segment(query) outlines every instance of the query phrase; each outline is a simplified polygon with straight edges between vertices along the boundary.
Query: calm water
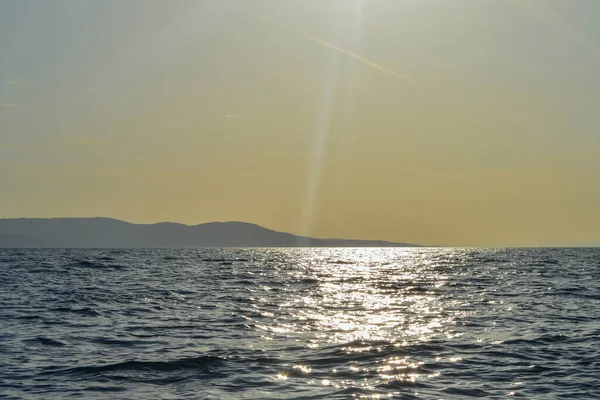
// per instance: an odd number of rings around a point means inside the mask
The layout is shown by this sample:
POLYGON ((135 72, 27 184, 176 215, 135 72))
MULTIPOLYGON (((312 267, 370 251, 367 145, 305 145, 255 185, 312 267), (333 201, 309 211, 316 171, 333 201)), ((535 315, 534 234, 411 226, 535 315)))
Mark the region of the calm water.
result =
POLYGON ((27 398, 78 397, 91 398, 188 398, 221 399, 308 398, 503 398, 511 396, 541 399, 568 398, 600 398, 600 249, 473 250, 469 249, 286 249, 163 250, 4 250, 0 251, 0 398, 27 398))

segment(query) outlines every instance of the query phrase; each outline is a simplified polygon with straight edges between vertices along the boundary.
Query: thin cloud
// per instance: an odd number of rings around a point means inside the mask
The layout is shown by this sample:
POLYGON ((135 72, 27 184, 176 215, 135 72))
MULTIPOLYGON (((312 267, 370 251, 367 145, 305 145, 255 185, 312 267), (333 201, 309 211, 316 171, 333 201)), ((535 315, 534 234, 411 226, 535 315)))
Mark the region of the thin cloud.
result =
POLYGON ((590 147, 592 148, 584 149, 580 150, 580 151, 570 155, 565 158, 566 161, 573 161, 577 160, 582 161, 593 161, 600 160, 600 147, 590 147))
POLYGON ((240 117, 242 115, 238 114, 226 114, 225 113, 224 118, 231 119, 235 119, 240 117))
POLYGON ((64 153, 68 153, 72 152, 72 149, 64 148, 60 147, 56 147, 41 145, 35 145, 4 141, 0 141, 0 151, 16 152, 35 153, 47 153, 51 154, 64 153))
POLYGON ((14 78, 10 77, 6 82, 7 85, 16 86, 29 86, 33 84, 33 82, 22 78, 14 78))
POLYGON ((0 103, 0 108, 19 109, 36 110, 40 109, 36 106, 31 106, 22 104, 12 103, 0 103))
POLYGON ((518 11, 523 14, 542 22, 553 25, 557 27, 562 27, 566 26, 566 22, 564 16, 553 7, 550 2, 537 0, 505 0, 505 4, 518 11))
POLYGON ((580 43, 583 44, 597 52, 599 48, 597 42, 591 38, 575 24, 571 23, 567 16, 563 15, 557 8, 553 6, 553 2, 549 0, 503 0, 501 3, 539 23, 549 26, 567 33, 580 43))
POLYGON ((320 38, 306 32, 301 31, 293 27, 274 20, 254 12, 247 11, 247 14, 253 17, 301 35, 326 47, 344 54, 359 61, 364 64, 376 70, 385 74, 401 80, 405 80, 409 79, 408 75, 396 72, 362 56, 328 42, 320 38))
POLYGON ((85 136, 71 136, 67 135, 65 136, 61 136, 60 139, 61 143, 68 146, 79 147, 91 147, 104 148, 111 147, 110 143, 104 140, 93 137, 85 136))

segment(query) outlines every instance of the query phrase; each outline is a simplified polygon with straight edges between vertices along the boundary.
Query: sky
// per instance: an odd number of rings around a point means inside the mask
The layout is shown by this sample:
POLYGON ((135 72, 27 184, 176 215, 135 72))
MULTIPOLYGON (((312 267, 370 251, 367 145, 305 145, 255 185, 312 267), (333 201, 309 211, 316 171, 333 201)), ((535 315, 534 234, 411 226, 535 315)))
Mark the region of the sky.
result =
POLYGON ((600 245, 600 1, 594 0, 111 0, 0 0, 0 217, 63 217, 106 216, 138 223, 172 221, 188 224, 235 220, 256 223, 272 229, 313 236, 398 241, 440 246, 513 246, 600 245))

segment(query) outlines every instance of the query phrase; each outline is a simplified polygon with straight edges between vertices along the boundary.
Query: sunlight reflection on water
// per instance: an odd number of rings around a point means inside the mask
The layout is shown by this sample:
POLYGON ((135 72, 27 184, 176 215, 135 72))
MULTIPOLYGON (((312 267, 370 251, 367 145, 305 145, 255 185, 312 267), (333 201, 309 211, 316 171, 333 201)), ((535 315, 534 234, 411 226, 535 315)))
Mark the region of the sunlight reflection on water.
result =
MULTIPOLYGON (((282 302, 277 305, 275 311, 262 310, 261 301, 254 304, 264 318, 256 326, 265 332, 262 338, 273 341, 282 336, 304 344, 310 348, 320 348, 335 345, 344 345, 340 348, 348 354, 378 351, 383 347, 402 347, 430 341, 438 336, 447 339, 464 334, 455 330, 456 319, 469 313, 451 308, 457 303, 442 292, 448 278, 442 267, 432 262, 430 254, 425 251, 390 249, 315 249, 309 251, 289 250, 298 268, 279 272, 289 274, 292 282, 312 283, 309 289, 300 290, 292 296, 281 296, 282 302)), ((359 385, 369 385, 392 381, 403 381, 414 382, 422 376, 415 372, 424 361, 413 361, 410 356, 399 357, 384 358, 374 369, 379 378, 359 385)), ((348 379, 334 380, 326 379, 323 384, 345 387, 358 383, 348 379)), ((311 366, 302 366, 304 374, 310 374, 311 366)), ((427 378, 435 378, 440 372, 431 372, 427 378)), ((287 379, 287 375, 280 373, 278 379, 287 379)), ((351 366, 350 371, 358 372, 358 367, 351 366)), ((447 256, 453 250, 444 250, 447 256)), ((294 293, 294 287, 287 290, 294 293)))
POLYGON ((345 343, 359 340, 400 342, 408 339, 425 341, 437 334, 453 335, 451 328, 456 315, 444 312, 447 302, 437 294, 448 278, 438 269, 429 268, 428 263, 423 263, 420 255, 410 251, 395 253, 394 262, 390 262, 389 249, 353 249, 342 252, 338 249, 328 249, 329 254, 309 257, 298 260, 303 266, 291 272, 294 278, 305 281, 315 280, 314 289, 280 303, 278 311, 282 321, 274 325, 261 327, 277 333, 295 333, 313 331, 319 335, 315 340, 321 343, 345 343))

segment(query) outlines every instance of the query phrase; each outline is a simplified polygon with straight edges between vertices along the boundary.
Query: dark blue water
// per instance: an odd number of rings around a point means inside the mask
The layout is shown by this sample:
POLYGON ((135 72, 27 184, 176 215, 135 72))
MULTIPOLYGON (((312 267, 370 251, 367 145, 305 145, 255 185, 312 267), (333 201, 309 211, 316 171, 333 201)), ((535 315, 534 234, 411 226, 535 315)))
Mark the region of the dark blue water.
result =
POLYGON ((600 398, 600 249, 533 249, 499 250, 447 249, 273 249, 187 250, 6 250, 0 250, 0 396, 7 398, 50 398, 61 397, 150 399, 159 398, 237 399, 294 398, 503 398, 510 396, 541 399, 570 398, 600 398))

